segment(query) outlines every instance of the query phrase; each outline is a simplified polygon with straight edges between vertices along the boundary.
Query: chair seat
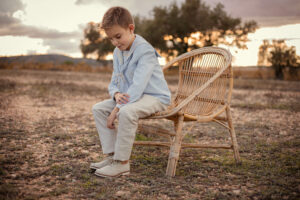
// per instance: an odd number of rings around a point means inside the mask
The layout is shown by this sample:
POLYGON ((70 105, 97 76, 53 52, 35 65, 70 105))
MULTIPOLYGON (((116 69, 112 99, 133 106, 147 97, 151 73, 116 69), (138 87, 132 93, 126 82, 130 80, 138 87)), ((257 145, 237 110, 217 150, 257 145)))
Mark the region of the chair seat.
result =
MULTIPOLYGON (((186 113, 183 113, 184 119, 184 121, 194 121, 205 122, 210 121, 221 113, 225 111, 227 105, 223 105, 221 106, 216 108, 213 112, 206 115, 190 115, 186 113)), ((157 112, 153 114, 148 117, 142 118, 145 119, 161 119, 163 118, 172 120, 177 117, 178 114, 180 114, 180 112, 176 112, 176 113, 170 115, 175 107, 172 105, 170 105, 165 111, 157 112)))

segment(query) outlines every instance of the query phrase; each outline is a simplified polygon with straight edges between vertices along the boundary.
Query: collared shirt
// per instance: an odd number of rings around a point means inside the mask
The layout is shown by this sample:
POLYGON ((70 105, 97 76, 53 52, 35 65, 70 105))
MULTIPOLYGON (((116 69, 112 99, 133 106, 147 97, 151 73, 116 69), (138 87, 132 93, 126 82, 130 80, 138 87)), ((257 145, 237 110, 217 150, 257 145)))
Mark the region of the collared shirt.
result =
MULTIPOLYGON (((130 50, 125 52, 122 51, 117 48, 114 49, 113 58, 113 72, 112 76, 111 81, 108 88, 110 95, 113 99, 116 92, 125 93, 129 95, 129 103, 135 102, 141 98, 143 94, 147 94, 156 97, 163 103, 169 105, 171 100, 171 95, 169 90, 161 68, 158 61, 159 54, 156 51, 144 38, 136 34, 134 41, 131 46, 130 50)), ((120 108, 127 104, 117 104, 117 107, 120 108)))

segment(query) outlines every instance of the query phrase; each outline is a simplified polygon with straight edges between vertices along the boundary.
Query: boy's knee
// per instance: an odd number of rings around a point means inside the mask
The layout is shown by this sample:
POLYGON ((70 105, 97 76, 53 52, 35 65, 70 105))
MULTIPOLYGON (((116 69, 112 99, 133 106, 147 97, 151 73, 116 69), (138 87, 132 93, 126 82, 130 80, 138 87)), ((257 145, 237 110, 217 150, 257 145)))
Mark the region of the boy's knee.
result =
POLYGON ((97 112, 101 112, 102 108, 101 103, 98 103, 92 106, 92 111, 93 113, 97 112))
POLYGON ((97 104, 96 104, 92 106, 92 112, 94 113, 97 109, 97 104))
POLYGON ((122 107, 119 111, 119 114, 118 115, 119 119, 128 119, 133 121, 138 119, 138 117, 136 113, 131 110, 126 108, 126 106, 122 107))

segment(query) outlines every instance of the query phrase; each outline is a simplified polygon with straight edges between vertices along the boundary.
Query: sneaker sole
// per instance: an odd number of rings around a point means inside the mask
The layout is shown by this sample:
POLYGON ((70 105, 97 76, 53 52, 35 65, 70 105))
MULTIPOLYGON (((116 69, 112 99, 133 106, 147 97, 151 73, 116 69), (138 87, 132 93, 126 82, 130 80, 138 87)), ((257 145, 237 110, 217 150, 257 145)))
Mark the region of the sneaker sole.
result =
POLYGON ((125 175, 123 176, 131 174, 130 173, 130 171, 125 171, 127 172, 123 172, 118 174, 114 176, 111 176, 98 173, 95 172, 95 175, 102 177, 116 177, 121 176, 125 175))
POLYGON ((99 168, 95 167, 90 167, 90 169, 96 170, 101 168, 99 168))
POLYGON ((96 167, 90 166, 90 170, 91 169, 95 170, 100 169, 108 165, 109 164, 105 165, 101 167, 96 167))

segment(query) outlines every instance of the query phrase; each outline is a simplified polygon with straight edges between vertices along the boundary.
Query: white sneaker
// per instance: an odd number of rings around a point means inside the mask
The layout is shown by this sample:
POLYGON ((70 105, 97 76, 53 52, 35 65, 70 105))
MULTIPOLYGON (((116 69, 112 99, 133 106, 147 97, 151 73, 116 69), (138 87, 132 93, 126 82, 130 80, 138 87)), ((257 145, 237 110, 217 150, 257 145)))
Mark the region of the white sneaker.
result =
POLYGON ((106 166, 96 170, 95 175, 103 177, 115 177, 123 175, 129 175, 130 173, 130 165, 128 161, 126 164, 121 164, 121 162, 120 161, 116 161, 114 160, 111 164, 107 165, 106 166))
POLYGON ((93 163, 90 164, 90 168, 96 170, 106 166, 112 163, 113 159, 113 156, 106 156, 108 157, 104 158, 101 162, 93 163))

